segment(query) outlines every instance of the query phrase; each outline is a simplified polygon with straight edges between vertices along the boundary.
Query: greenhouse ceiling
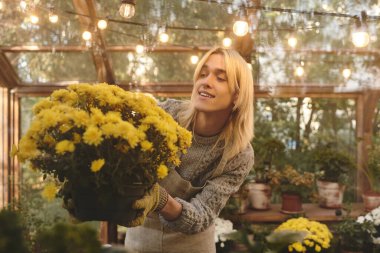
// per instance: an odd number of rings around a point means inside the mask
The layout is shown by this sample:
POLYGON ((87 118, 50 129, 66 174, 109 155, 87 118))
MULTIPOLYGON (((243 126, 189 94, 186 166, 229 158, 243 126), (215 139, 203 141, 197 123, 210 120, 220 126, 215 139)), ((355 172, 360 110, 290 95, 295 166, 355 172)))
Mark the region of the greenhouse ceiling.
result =
POLYGON ((256 89, 276 92, 278 87, 329 88, 329 92, 354 92, 370 88, 377 89, 380 85, 380 49, 380 1, 343 1, 339 0, 297 1, 220 0, 137 0, 133 17, 126 19, 119 14, 120 0, 65 0, 0 0, 0 86, 12 88, 40 89, 80 82, 100 82, 115 83, 134 90, 144 90, 148 92, 186 94, 191 90, 192 76, 195 65, 191 62, 213 46, 221 45, 227 36, 232 42, 231 46, 239 51, 251 66, 256 82, 256 89), (237 37, 232 30, 234 22, 241 19, 248 21, 248 35, 237 37), (363 47, 356 47, 351 38, 354 32, 366 32, 369 44, 363 47), (97 25, 99 20, 105 20, 108 26, 101 30, 97 25), (160 42, 160 34, 165 32, 168 36, 168 42, 160 42), (83 40, 84 31, 90 32, 91 39, 83 40), (142 45, 141 52, 135 52, 138 45, 142 45), (54 22, 53 14, 57 14, 58 20, 54 22))

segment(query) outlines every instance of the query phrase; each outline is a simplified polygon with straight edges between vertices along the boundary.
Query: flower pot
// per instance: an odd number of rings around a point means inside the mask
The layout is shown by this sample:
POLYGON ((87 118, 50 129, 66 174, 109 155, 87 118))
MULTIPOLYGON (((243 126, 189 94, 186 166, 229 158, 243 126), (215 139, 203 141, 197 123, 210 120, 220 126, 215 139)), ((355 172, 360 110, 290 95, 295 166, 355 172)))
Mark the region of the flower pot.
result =
POLYGON ((287 214, 300 214, 304 212, 302 206, 302 200, 300 195, 291 193, 283 193, 282 196, 282 201, 281 212, 287 214))
POLYGON ((345 187, 346 186, 341 185, 338 183, 334 182, 322 181, 318 180, 317 183, 318 192, 319 196, 319 205, 322 207, 327 208, 338 209, 342 207, 343 198, 345 187))
POLYGON ((364 205, 365 211, 370 211, 380 206, 380 193, 378 192, 367 192, 362 195, 363 199, 363 203, 364 205))
POLYGON ((257 210, 266 210, 270 209, 271 192, 271 188, 270 185, 262 183, 257 183, 253 182, 248 184, 248 196, 250 207, 257 210))
POLYGON ((71 191, 74 207, 73 215, 79 220, 84 221, 106 221, 126 226, 134 219, 137 217, 137 211, 131 208, 134 201, 141 198, 144 195, 146 186, 126 186, 127 192, 125 195, 116 194, 108 195, 102 195, 90 188, 78 187, 74 187, 71 191))

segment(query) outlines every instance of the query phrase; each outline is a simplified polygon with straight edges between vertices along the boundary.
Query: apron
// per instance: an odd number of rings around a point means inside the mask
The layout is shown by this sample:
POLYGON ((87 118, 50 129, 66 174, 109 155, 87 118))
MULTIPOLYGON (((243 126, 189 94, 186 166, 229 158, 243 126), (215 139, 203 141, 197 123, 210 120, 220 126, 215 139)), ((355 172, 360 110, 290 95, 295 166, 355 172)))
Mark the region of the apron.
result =
MULTIPOLYGON (((127 249, 134 253, 211 253, 216 252, 214 234, 214 225, 212 225, 205 230, 195 234, 186 234, 168 229, 162 225, 156 212, 151 212, 146 218, 144 225, 127 229, 125 241, 125 245, 127 249)), ((204 188, 203 187, 195 187, 188 181, 182 178, 175 169, 172 169, 168 175, 160 183, 172 197, 178 197, 184 200, 188 201, 204 188)), ((225 159, 222 159, 210 178, 214 178, 222 173, 226 163, 225 159)))

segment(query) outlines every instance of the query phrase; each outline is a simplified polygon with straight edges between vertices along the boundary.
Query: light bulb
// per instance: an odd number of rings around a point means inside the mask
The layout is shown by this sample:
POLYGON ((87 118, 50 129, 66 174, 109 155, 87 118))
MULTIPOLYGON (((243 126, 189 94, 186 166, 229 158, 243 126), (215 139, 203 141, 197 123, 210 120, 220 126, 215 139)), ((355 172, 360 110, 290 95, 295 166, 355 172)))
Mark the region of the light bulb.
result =
POLYGON ((84 31, 82 34, 82 38, 87 41, 89 41, 92 37, 92 36, 91 32, 87 31, 84 31))
POLYGON ((369 44, 370 38, 370 37, 367 31, 357 31, 359 30, 352 32, 352 41, 355 47, 359 47, 360 48, 365 47, 369 44))
POLYGON ((351 75, 352 71, 351 73, 351 69, 347 68, 346 68, 342 70, 342 74, 345 79, 348 79, 351 75))
POLYGON ((49 13, 49 21, 52 23, 57 23, 59 19, 58 15, 54 13, 49 13))
POLYGON ((145 48, 143 45, 139 44, 137 45, 136 45, 135 49, 136 53, 140 54, 144 52, 145 48))
POLYGON ((233 26, 233 30, 234 34, 240 37, 241 37, 247 34, 249 29, 248 23, 245 21, 244 21, 238 20, 240 21, 236 21, 233 26))
POLYGON ((39 22, 39 17, 37 15, 33 14, 32 15, 31 13, 30 18, 31 23, 36 24, 39 22))
POLYGON ((165 43, 167 43, 169 40, 169 35, 165 32, 163 32, 159 34, 159 38, 160 42, 165 43))
POLYGON ((196 64, 198 63, 199 59, 200 58, 196 55, 192 55, 190 58, 191 63, 195 65, 196 64))
POLYGON ((227 37, 226 36, 223 40, 223 42, 222 42, 224 47, 228 48, 232 45, 232 41, 231 38, 227 37))
POLYGON ((302 77, 304 74, 304 68, 302 66, 298 66, 295 70, 295 73, 294 74, 299 77, 302 77))
POLYGON ((288 38, 288 44, 291 48, 295 48, 298 42, 297 38, 292 35, 288 38))
POLYGON ((22 11, 26 10, 27 6, 27 3, 24 1, 20 1, 20 6, 21 10, 24 10, 22 11))
POLYGON ((132 18, 135 14, 135 0, 122 0, 121 3, 119 10, 119 12, 122 17, 127 19, 132 18))
POLYGON ((97 27, 102 30, 106 29, 108 25, 107 21, 103 19, 99 20, 97 23, 97 27))
POLYGON ((4 4, 1 0, 0 2, 0 10, 3 10, 4 6, 4 4))

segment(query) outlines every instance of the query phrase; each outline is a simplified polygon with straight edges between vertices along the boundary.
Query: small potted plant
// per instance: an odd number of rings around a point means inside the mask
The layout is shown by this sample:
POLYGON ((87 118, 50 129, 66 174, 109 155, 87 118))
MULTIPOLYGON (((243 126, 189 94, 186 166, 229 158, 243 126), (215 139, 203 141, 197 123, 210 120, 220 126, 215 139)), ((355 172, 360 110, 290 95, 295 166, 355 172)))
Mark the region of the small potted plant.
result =
POLYGON ((369 245, 373 248, 365 252, 380 252, 380 206, 379 206, 366 214, 357 218, 357 222, 361 224, 366 227, 367 232, 369 233, 370 239, 371 244, 369 245))
POLYGON ((342 205, 345 188, 349 181, 352 174, 356 169, 356 165, 347 154, 330 147, 318 147, 312 152, 311 161, 316 168, 317 181, 317 185, 319 197, 319 203, 321 207, 337 209, 342 207, 342 205))
POLYGON ((336 225, 335 230, 336 237, 341 253, 362 253, 364 248, 365 244, 369 242, 369 235, 368 230, 370 227, 368 223, 359 223, 357 220, 347 217, 343 219, 345 220, 340 221, 338 225, 336 225))
POLYGON ((290 165, 286 165, 283 169, 273 170, 270 174, 270 183, 274 191, 280 193, 282 197, 282 203, 281 212, 289 214, 295 214, 303 212, 302 203, 303 199, 308 199, 311 195, 313 191, 314 180, 315 178, 314 174, 310 172, 300 172, 290 165))
POLYGON ((250 207, 257 210, 266 210, 270 209, 271 194, 270 177, 270 171, 276 167, 281 166, 285 156, 285 146, 280 140, 273 138, 257 138, 252 143, 255 153, 255 163, 251 171, 250 176, 251 180, 249 181, 247 185, 249 192, 248 198, 249 198, 250 207))
POLYGON ((363 197, 364 206, 366 211, 370 211, 376 207, 380 206, 380 155, 380 146, 375 146, 369 151, 368 158, 367 169, 365 170, 365 174, 367 177, 370 187, 369 191, 364 192, 362 197, 363 197))

